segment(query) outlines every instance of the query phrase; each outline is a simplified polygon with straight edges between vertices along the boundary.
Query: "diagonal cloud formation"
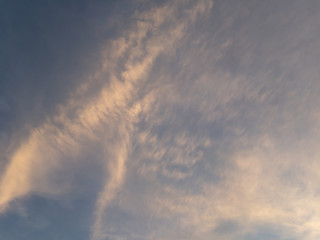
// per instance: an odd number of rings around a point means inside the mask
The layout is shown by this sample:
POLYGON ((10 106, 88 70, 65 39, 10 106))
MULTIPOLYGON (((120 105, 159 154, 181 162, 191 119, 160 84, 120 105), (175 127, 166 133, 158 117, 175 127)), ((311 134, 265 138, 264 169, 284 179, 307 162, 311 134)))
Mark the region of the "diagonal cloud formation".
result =
MULTIPOLYGON (((104 210, 108 204, 113 198, 117 189, 123 181, 125 169, 125 164, 130 146, 130 135, 137 116, 141 110, 141 104, 148 104, 148 98, 137 99, 138 95, 138 91, 147 79, 147 73, 150 71, 153 64, 159 54, 170 51, 174 46, 184 35, 188 25, 193 22, 198 14, 202 14, 210 10, 212 5, 211 1, 199 1, 192 8, 182 11, 184 17, 178 18, 177 13, 181 7, 181 2, 172 3, 160 8, 139 15, 138 18, 140 19, 136 27, 133 31, 128 33, 127 40, 121 43, 125 46, 129 46, 127 52, 128 60, 125 64, 127 70, 120 74, 124 80, 124 84, 132 86, 128 92, 121 93, 121 97, 126 95, 127 99, 125 111, 128 111, 128 106, 133 106, 129 109, 130 117, 117 129, 125 129, 120 133, 121 139, 115 152, 117 161, 109 163, 110 179, 106 184, 98 199, 96 209, 96 220, 93 228, 92 239, 102 239, 105 237, 104 232, 106 232, 103 228, 103 218, 104 210), (130 49, 132 40, 136 45, 130 49), (152 36, 147 38, 148 33, 152 36)), ((124 85, 121 89, 127 89, 124 85)), ((123 120, 123 114, 121 116, 123 120)))
POLYGON ((58 108, 58 114, 48 118, 40 127, 31 130, 30 136, 8 157, 10 161, 3 172, 0 184, 0 207, 2 212, 7 211, 18 200, 30 195, 60 198, 75 191, 73 186, 84 181, 73 182, 70 175, 81 167, 96 164, 102 168, 85 174, 99 175, 99 190, 90 191, 95 202, 90 239, 222 239, 292 239, 315 240, 319 239, 319 161, 320 121, 318 67, 318 18, 312 5, 292 1, 289 7, 284 2, 272 1, 265 4, 258 1, 242 2, 216 1, 214 8, 211 1, 168 1, 137 12, 130 17, 131 23, 118 39, 109 42, 102 51, 101 64, 70 96, 69 100, 58 108))
POLYGON ((33 194, 57 196, 71 190, 67 183, 62 185, 55 175, 65 171, 68 165, 78 164, 80 155, 87 146, 87 142, 100 142, 105 154, 105 159, 101 159, 106 169, 106 182, 96 201, 95 220, 92 230, 92 239, 104 239, 103 218, 105 209, 112 200, 125 177, 127 156, 130 149, 130 134, 141 107, 138 90, 145 82, 156 58, 163 52, 171 51, 177 43, 184 35, 188 25, 195 21, 199 14, 203 14, 211 8, 213 2, 204 0, 189 4, 179 1, 171 2, 135 15, 131 28, 126 31, 121 38, 114 40, 103 52, 101 69, 90 76, 85 83, 75 90, 66 104, 58 107, 58 113, 46 121, 39 127, 30 131, 30 135, 10 157, 10 161, 3 172, 0 184, 0 208, 1 212, 7 211, 14 200, 33 194), (106 81, 100 91, 93 96, 90 91, 95 82, 102 82, 106 81))

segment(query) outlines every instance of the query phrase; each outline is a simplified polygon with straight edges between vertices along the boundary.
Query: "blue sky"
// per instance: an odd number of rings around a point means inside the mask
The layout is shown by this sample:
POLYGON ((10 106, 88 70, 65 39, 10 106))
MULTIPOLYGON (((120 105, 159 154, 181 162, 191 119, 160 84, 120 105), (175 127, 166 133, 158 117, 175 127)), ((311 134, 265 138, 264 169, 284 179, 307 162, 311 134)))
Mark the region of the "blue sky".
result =
POLYGON ((0 8, 0 240, 40 239, 121 240, 169 240, 174 239, 267 240, 317 240, 320 236, 319 184, 320 178, 320 112, 319 31, 320 19, 317 15, 320 6, 318 1, 309 0, 233 1, 229 0, 169 1, 136 0, 130 1, 2 1, 0 8))

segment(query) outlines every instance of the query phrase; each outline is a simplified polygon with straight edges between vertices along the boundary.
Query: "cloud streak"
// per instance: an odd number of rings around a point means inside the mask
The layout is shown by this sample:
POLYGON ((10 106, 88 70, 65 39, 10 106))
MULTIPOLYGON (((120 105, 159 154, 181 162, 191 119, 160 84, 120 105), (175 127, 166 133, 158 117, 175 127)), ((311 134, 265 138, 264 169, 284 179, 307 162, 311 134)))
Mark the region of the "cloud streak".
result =
POLYGON ((17 140, 20 144, 8 143, 0 156, 9 160, 1 162, 0 201, 0 213, 4 216, 25 199, 40 196, 50 201, 68 198, 73 194, 75 199, 83 197, 76 190, 87 191, 80 184, 85 178, 82 173, 94 175, 96 189, 88 190, 92 208, 87 218, 91 220, 87 236, 93 240, 114 239, 220 239, 224 240, 243 239, 288 239, 311 240, 319 239, 319 179, 319 154, 320 122, 318 70, 315 63, 318 58, 313 24, 320 22, 308 8, 295 9, 303 6, 296 2, 283 13, 284 4, 274 1, 267 6, 259 2, 193 1, 177 1, 158 4, 138 1, 136 10, 129 18, 129 23, 101 48, 98 66, 86 75, 63 103, 37 127, 30 129, 30 134, 17 140), (93 169, 83 169, 90 165, 93 169))
POLYGON ((59 195, 69 190, 70 185, 62 188, 60 182, 55 179, 55 174, 65 171, 66 166, 76 164, 77 159, 86 146, 86 141, 96 142, 103 139, 108 145, 100 144, 106 151, 104 162, 108 176, 104 187, 97 199, 92 239, 103 239, 103 212, 115 196, 124 179, 128 152, 130 148, 130 137, 134 123, 140 110, 140 104, 137 90, 147 79, 148 73, 158 55, 164 51, 169 51, 179 39, 181 39, 188 24, 196 19, 197 15, 206 12, 211 5, 210 1, 200 1, 186 11, 182 11, 183 15, 180 19, 176 17, 181 2, 173 2, 162 7, 137 14, 134 18, 138 19, 129 30, 125 32, 124 37, 113 41, 106 49, 106 54, 103 58, 102 69, 92 75, 91 79, 76 90, 72 97, 65 105, 58 108, 58 114, 45 121, 42 126, 32 130, 30 135, 12 155, 1 180, 0 191, 0 204, 2 212, 6 211, 12 201, 30 194, 51 195, 59 195), (90 85, 95 81, 99 81, 109 75, 109 80, 98 94, 94 96, 89 95, 90 85), (125 70, 117 71, 119 64, 123 65, 125 70))

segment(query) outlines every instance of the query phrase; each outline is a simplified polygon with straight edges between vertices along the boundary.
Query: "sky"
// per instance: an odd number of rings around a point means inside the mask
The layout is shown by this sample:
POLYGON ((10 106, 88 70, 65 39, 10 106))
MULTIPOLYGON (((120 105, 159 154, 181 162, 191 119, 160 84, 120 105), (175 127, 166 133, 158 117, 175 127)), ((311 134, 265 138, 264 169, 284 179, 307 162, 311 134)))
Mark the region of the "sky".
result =
POLYGON ((314 0, 196 0, 119 0, 115 1, 55 0, 0 0, 0 240, 258 240, 320 240, 320 39, 320 1, 314 0))

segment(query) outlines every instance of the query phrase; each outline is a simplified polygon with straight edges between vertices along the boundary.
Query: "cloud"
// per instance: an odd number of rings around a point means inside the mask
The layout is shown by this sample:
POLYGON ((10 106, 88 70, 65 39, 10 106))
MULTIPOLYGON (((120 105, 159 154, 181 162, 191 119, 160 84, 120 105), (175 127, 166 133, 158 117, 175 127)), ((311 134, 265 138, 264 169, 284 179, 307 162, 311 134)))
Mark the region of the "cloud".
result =
MULTIPOLYGON (((186 231, 201 239, 210 239, 214 236, 218 236, 217 230, 223 221, 233 221, 238 227, 225 239, 236 239, 249 233, 254 232, 262 226, 274 226, 281 229, 280 238, 288 238, 315 239, 319 238, 318 224, 319 220, 317 216, 318 203, 317 199, 319 188, 309 184, 319 181, 317 172, 319 168, 317 161, 319 153, 316 149, 299 149, 293 152, 286 152, 280 151, 270 144, 270 139, 255 139, 252 148, 231 154, 228 161, 232 164, 216 170, 216 174, 220 174, 220 180, 215 182, 203 181, 199 175, 198 180, 194 185, 188 184, 188 188, 180 187, 173 184, 169 186, 156 187, 154 191, 149 191, 144 198, 148 199, 145 203, 148 207, 147 213, 154 217, 170 221, 174 219, 176 228, 168 232, 164 226, 163 231, 167 231, 167 237, 171 238, 176 231, 186 231), (313 167, 303 164, 306 159, 313 167), (314 156, 310 159, 310 154, 314 156)), ((158 177, 157 181, 162 181, 158 177)))
POLYGON ((301 30, 317 20, 313 17, 296 17, 292 7, 284 19, 282 10, 272 9, 265 10, 265 5, 254 3, 228 3, 221 1, 203 1, 169 1, 159 6, 152 4, 143 5, 146 9, 136 11, 129 24, 120 36, 109 42, 102 48, 100 69, 94 71, 70 94, 70 98, 62 105, 57 106, 57 113, 47 118, 39 127, 32 129, 27 139, 20 139, 21 145, 8 156, 8 165, 3 170, 0 185, 0 212, 6 212, 17 200, 34 194, 47 197, 58 198, 73 191, 77 182, 72 179, 77 167, 93 163, 102 168, 103 174, 98 176, 101 188, 92 198, 96 198, 91 229, 91 239, 209 239, 216 238, 228 240, 270 236, 275 236, 280 239, 296 238, 314 240, 319 238, 319 205, 317 200, 320 190, 317 184, 319 180, 319 116, 317 71, 313 64, 316 57, 305 44, 307 34, 314 34, 309 30, 297 33, 293 26, 287 28, 288 21, 295 20, 301 30), (278 21, 281 26, 278 30, 270 30, 278 21), (301 56, 310 64, 305 67, 301 56), (287 34, 281 34, 281 29, 287 29, 287 34))
MULTIPOLYGON (((137 94, 142 85, 146 82, 148 74, 152 67, 154 62, 160 53, 170 50, 178 40, 182 37, 184 33, 183 29, 187 27, 189 16, 181 19, 175 17, 177 6, 166 5, 158 9, 143 13, 138 15, 139 21, 135 28, 127 33, 127 42, 122 39, 120 41, 123 46, 130 46, 133 42, 136 46, 127 50, 128 61, 124 63, 126 70, 121 74, 125 84, 129 84, 134 89, 130 92, 121 95, 135 103, 133 112, 134 116, 124 123, 124 125, 118 128, 123 129, 129 128, 129 131, 124 131, 119 135, 123 136, 120 146, 114 149, 119 149, 116 154, 115 158, 118 159, 116 164, 111 164, 110 169, 111 169, 109 182, 107 182, 104 189, 100 194, 97 203, 96 214, 96 220, 93 229, 92 239, 103 239, 106 233, 103 232, 103 216, 104 210, 109 202, 113 199, 117 190, 123 181, 125 169, 125 165, 129 149, 130 141, 130 136, 133 132, 133 125, 137 120, 138 115, 141 111, 141 105, 150 105, 148 97, 136 100, 133 96, 137 94), (148 32, 152 37, 146 38, 148 32), (165 26, 170 22, 171 27, 165 26)), ((196 4, 196 11, 189 14, 192 21, 196 13, 206 10, 201 7, 198 11, 198 6, 208 3, 204 1, 196 4)), ((125 47, 121 47, 120 49, 121 53, 125 47)))
MULTIPOLYGON (((133 152, 131 156, 135 161, 129 162, 129 179, 121 191, 115 205, 127 213, 157 223, 148 225, 155 230, 142 235, 148 239, 211 239, 218 236, 222 239, 245 239, 256 235, 263 238, 263 228, 270 229, 271 235, 283 239, 291 238, 318 239, 318 226, 316 197, 319 191, 312 183, 317 182, 317 159, 319 155, 317 148, 319 123, 315 113, 320 110, 311 102, 319 99, 308 87, 307 93, 298 87, 307 84, 318 87, 313 78, 301 82, 301 77, 291 75, 292 70, 301 64, 298 58, 293 58, 283 63, 282 70, 269 69, 264 63, 276 62, 292 52, 278 53, 276 45, 288 44, 300 55, 305 55, 307 50, 299 48, 299 42, 289 41, 291 34, 283 36, 282 42, 271 41, 272 46, 266 49, 257 43, 255 30, 242 26, 234 39, 222 38, 209 35, 211 46, 187 49, 191 46, 204 46, 208 42, 190 35, 182 40, 183 44, 173 53, 169 53, 156 59, 158 64, 150 74, 150 79, 157 79, 160 84, 155 81, 147 82, 143 89, 147 93, 141 103, 140 119, 135 129, 133 152), (222 236, 218 229, 226 222, 231 222, 236 226, 231 234, 222 236), (225 60, 239 50, 239 68, 231 69, 231 63, 225 60), (256 49, 263 51, 264 59, 261 64, 253 62, 260 59, 256 49), (241 59, 242 51, 248 54, 241 59), (167 73, 162 69, 170 69, 167 73), (290 75, 291 82, 287 83, 290 75)), ((107 222, 120 232, 114 231, 114 236, 119 236, 129 234, 120 226, 107 222)), ((224 26, 219 29, 220 33, 226 30, 224 26)), ((256 14, 254 19, 262 21, 256 14)), ((130 230, 130 223, 124 227, 130 230)), ((305 36, 299 35, 303 42, 305 36)))
POLYGON ((139 112, 140 104, 137 93, 138 87, 144 83, 155 60, 160 53, 170 50, 183 35, 188 24, 196 19, 197 14, 207 11, 206 6, 211 6, 210 1, 201 1, 191 6, 193 10, 181 11, 186 15, 181 17, 175 16, 180 12, 179 7, 182 3, 178 2, 171 3, 157 9, 153 9, 136 15, 137 20, 128 31, 124 33, 124 37, 112 42, 103 53, 102 59, 102 69, 95 73, 72 94, 70 99, 63 105, 58 106, 58 113, 45 121, 42 125, 32 130, 28 138, 13 153, 1 179, 0 188, 0 204, 2 213, 7 210, 10 203, 16 199, 32 194, 47 195, 60 195, 70 190, 71 186, 60 183, 69 181, 67 176, 61 179, 57 178, 70 170, 72 165, 79 164, 79 157, 89 142, 97 143, 102 139, 107 144, 100 144, 105 150, 105 159, 101 159, 105 164, 107 173, 105 186, 98 196, 93 227, 92 239, 99 239, 103 237, 103 214, 105 209, 113 199, 125 176, 127 156, 130 148, 130 137, 133 125, 139 112), (109 78, 100 91, 93 96, 90 92, 91 85, 108 76, 109 78), (124 66, 124 70, 118 70, 119 63, 124 66))

